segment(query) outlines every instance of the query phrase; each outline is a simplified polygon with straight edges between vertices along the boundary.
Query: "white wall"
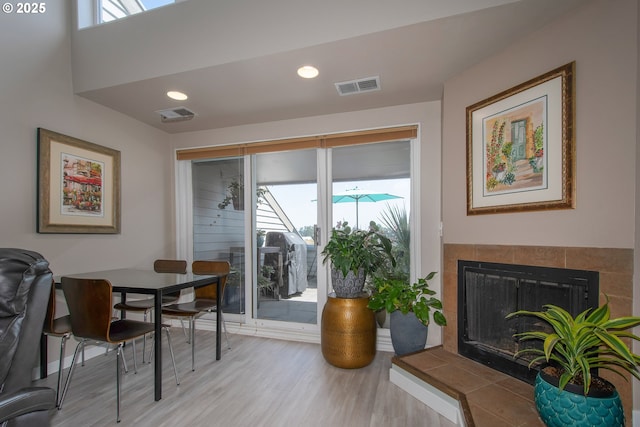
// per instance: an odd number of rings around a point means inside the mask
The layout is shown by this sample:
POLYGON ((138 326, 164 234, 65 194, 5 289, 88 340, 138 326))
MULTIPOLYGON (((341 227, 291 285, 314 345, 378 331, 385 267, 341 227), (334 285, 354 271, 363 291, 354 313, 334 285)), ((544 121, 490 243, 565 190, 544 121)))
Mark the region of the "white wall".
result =
POLYGON ((507 244, 625 248, 634 248, 636 189, 636 169, 637 93, 638 17, 636 0, 595 0, 522 40, 514 43, 501 53, 465 71, 445 84, 443 118, 443 193, 444 243, 507 244), (466 216, 465 129, 465 107, 574 60, 576 64, 576 93, 575 138, 577 162, 577 208, 573 210, 466 216))
POLYGON ((50 261, 54 274, 60 274, 130 266, 149 266, 155 257, 172 255, 175 246, 172 225, 174 208, 172 199, 173 183, 168 135, 82 98, 73 95, 71 79, 70 26, 70 1, 47 2, 46 14, 37 15, 0 14, 0 65, 0 168, 3 178, 0 182, 0 245, 4 247, 19 247, 39 251, 50 261), (36 130, 39 126, 121 151, 122 161, 122 233, 115 235, 36 234, 37 181, 36 154, 36 130))

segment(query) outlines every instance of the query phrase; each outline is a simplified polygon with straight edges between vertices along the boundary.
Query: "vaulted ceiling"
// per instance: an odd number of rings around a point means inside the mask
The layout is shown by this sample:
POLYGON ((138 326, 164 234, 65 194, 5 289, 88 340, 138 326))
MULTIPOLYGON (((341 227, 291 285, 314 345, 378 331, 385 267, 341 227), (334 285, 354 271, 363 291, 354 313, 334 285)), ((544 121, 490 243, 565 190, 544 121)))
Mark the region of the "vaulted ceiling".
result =
MULTIPOLYGON (((206 67, 182 71, 94 89, 77 91, 80 95, 170 133, 193 131, 368 109, 442 99, 444 82, 476 63, 504 49, 515 40, 535 31, 585 1, 581 0, 521 0, 492 7, 397 27, 343 39, 270 54, 260 55, 206 67), (339 95, 334 83, 379 76, 380 90, 344 96, 339 95), (197 114, 192 120, 163 124, 157 110, 184 106, 197 114), (304 80, 296 76, 296 69, 309 62, 319 68, 320 74, 316 79, 304 80), (188 94, 188 101, 170 101, 164 93, 175 87, 188 94)), ((463 0, 472 10, 475 0, 463 0)), ((509 71, 496 69, 496 74, 509 71)))

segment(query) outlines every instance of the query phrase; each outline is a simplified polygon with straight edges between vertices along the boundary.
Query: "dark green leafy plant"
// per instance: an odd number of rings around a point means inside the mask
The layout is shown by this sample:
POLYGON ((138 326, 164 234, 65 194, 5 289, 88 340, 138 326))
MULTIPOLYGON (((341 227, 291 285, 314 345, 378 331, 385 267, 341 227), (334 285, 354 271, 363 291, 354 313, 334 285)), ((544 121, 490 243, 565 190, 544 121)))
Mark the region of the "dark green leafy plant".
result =
POLYGON ((272 277, 275 273, 275 268, 269 265, 263 265, 261 268, 260 275, 259 273, 257 278, 258 284, 258 288, 262 291, 268 291, 273 292, 275 284, 272 280, 272 277))
POLYGON ((622 317, 611 320, 608 296, 607 302, 596 309, 587 309, 574 318, 564 309, 550 304, 543 306, 543 311, 536 312, 521 310, 507 315, 507 319, 521 315, 534 316, 551 325, 552 332, 538 331, 529 331, 513 335, 521 340, 541 340, 544 348, 529 348, 516 352, 515 358, 528 353, 536 356, 528 366, 543 362, 554 364, 560 368, 559 388, 562 390, 569 382, 584 385, 584 394, 587 394, 592 383, 592 369, 599 368, 606 369, 624 377, 620 371, 621 368, 640 380, 638 366, 640 356, 631 352, 628 346, 623 342, 622 337, 640 341, 640 337, 626 331, 640 324, 640 317, 622 317))
POLYGON ((373 273, 388 262, 395 266, 395 260, 391 254, 392 246, 391 242, 387 237, 380 233, 378 226, 372 220, 368 230, 352 229, 346 221, 339 224, 332 230, 330 238, 322 252, 323 258, 323 263, 330 261, 333 268, 341 272, 345 278, 350 270, 357 275, 360 268, 364 269, 365 277, 373 273))
POLYGON ((436 272, 432 272, 423 278, 412 284, 407 280, 403 278, 383 277, 374 277, 374 289, 367 307, 375 311, 386 309, 389 313, 399 309, 404 315, 412 311, 425 326, 430 323, 431 313, 435 323, 441 326, 446 326, 446 319, 442 312, 442 302, 438 299, 434 297, 435 291, 429 288, 429 281, 435 276, 436 272))

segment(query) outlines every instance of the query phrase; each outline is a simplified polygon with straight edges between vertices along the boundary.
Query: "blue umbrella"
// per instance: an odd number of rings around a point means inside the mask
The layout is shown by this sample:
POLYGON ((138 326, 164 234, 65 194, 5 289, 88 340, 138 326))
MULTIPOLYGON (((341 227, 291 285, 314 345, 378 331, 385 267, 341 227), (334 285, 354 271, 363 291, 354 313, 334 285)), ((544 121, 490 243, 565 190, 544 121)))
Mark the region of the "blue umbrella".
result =
POLYGON ((360 202, 377 202, 392 199, 402 198, 402 197, 393 195, 386 193, 371 193, 357 187, 347 190, 343 193, 339 194, 334 194, 332 198, 332 203, 346 203, 355 202, 356 206, 356 228, 359 228, 358 219, 358 207, 360 202))

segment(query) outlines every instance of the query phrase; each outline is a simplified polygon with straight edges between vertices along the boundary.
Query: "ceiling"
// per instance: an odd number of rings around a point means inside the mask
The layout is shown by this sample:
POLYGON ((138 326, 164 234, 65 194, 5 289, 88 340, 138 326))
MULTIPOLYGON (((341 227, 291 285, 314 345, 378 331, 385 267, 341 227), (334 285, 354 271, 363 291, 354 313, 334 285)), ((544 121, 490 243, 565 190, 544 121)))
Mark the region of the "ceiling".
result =
MULTIPOLYGON (((169 133, 186 132, 361 110, 442 99, 444 82, 471 66, 504 49, 514 41, 523 38, 579 5, 586 0, 522 0, 513 3, 337 41, 279 53, 92 90, 77 94, 169 133), (344 96, 338 94, 334 83, 375 76, 379 76, 382 90, 344 96), (181 106, 197 113, 193 120, 163 124, 156 110, 181 106), (316 79, 306 80, 297 76, 296 69, 301 65, 310 63, 319 68, 320 74, 316 79), (168 89, 177 87, 189 95, 187 101, 172 101, 164 95, 168 89)), ((471 5, 475 0, 463 0, 471 5)))

